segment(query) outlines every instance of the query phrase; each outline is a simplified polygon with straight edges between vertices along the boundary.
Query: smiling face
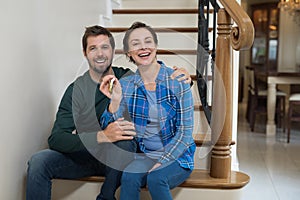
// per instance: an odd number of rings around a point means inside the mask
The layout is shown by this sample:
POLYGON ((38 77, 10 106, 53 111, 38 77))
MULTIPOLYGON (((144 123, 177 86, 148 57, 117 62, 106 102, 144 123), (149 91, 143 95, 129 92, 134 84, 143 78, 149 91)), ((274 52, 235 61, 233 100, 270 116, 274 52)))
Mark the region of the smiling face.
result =
POLYGON ((156 59, 157 45, 154 40, 153 36, 150 31, 145 28, 137 28, 130 33, 128 41, 128 54, 127 52, 128 57, 131 57, 134 61, 137 66, 141 66, 149 65, 153 63, 156 63, 156 59))
POLYGON ((96 76, 102 76, 102 74, 108 71, 112 63, 113 55, 113 49, 110 42, 109 37, 106 35, 100 35, 96 36, 89 36, 87 39, 87 46, 86 50, 85 55, 88 61, 91 73, 96 76))

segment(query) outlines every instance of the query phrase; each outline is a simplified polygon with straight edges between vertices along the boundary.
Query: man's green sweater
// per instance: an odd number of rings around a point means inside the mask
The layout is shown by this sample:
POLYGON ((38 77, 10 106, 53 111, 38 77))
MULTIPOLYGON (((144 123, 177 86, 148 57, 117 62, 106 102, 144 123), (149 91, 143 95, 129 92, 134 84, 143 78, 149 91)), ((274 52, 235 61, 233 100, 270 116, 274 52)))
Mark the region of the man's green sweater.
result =
MULTIPOLYGON (((79 151, 88 148, 93 148, 94 145, 97 145, 97 132, 101 130, 99 123, 100 117, 109 104, 109 100, 99 89, 99 84, 93 81, 90 76, 89 71, 87 71, 81 76, 77 78, 74 82, 70 84, 66 90, 60 103, 52 131, 48 139, 49 148, 60 152, 67 153, 79 151)), ((130 70, 128 69, 113 67, 116 78, 120 78, 130 70)))

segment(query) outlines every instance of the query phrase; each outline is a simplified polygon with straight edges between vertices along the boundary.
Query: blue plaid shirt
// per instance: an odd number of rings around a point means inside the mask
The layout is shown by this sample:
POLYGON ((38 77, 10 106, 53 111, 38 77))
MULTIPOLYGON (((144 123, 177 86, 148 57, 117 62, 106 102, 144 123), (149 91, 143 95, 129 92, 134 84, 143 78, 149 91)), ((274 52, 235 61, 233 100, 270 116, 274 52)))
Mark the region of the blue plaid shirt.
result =
MULTIPOLYGON (((174 71, 170 68, 166 67, 165 64, 159 61, 161 67, 158 75, 156 79, 156 93, 161 132, 160 133, 164 148, 164 152, 158 160, 161 163, 165 163, 174 160, 178 161, 182 167, 192 169, 194 168, 194 153, 196 147, 192 135, 194 119, 194 110, 193 99, 189 84, 182 83, 176 80, 172 80, 170 76, 174 71)), ((135 74, 126 76, 120 80, 122 86, 123 98, 119 110, 113 114, 106 110, 99 121, 103 129, 108 126, 108 124, 125 115, 124 113, 128 113, 132 121, 134 122, 137 134, 136 139, 142 152, 145 152, 145 147, 143 141, 143 137, 146 127, 149 122, 149 105, 147 99, 147 93, 141 77, 138 70, 135 74)))

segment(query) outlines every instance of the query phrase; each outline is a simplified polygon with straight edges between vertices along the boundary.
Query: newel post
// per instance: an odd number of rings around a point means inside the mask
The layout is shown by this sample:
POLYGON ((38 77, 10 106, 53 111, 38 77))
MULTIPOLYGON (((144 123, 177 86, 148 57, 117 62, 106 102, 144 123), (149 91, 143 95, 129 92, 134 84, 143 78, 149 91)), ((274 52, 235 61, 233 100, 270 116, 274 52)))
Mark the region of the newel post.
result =
POLYGON ((212 119, 211 123, 212 139, 213 146, 211 155, 210 176, 216 178, 230 178, 231 170, 231 154, 230 147, 232 140, 232 118, 233 114, 232 83, 233 78, 232 67, 232 50, 230 42, 230 35, 232 28, 232 19, 224 9, 220 9, 218 12, 218 28, 216 50, 216 57, 214 77, 213 93, 212 112, 212 119))

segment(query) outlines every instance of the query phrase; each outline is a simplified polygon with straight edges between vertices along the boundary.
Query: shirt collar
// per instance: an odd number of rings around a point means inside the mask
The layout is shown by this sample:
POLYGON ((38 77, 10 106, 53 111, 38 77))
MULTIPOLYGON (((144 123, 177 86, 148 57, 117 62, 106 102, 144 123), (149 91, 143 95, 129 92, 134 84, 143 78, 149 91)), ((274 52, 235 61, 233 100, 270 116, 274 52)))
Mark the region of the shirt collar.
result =
MULTIPOLYGON (((158 74, 156 78, 156 82, 162 82, 162 81, 166 80, 166 65, 161 61, 157 61, 161 66, 158 74)), ((133 80, 135 85, 142 85, 143 83, 139 70, 138 69, 134 75, 134 76, 133 80)))

